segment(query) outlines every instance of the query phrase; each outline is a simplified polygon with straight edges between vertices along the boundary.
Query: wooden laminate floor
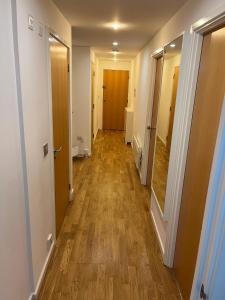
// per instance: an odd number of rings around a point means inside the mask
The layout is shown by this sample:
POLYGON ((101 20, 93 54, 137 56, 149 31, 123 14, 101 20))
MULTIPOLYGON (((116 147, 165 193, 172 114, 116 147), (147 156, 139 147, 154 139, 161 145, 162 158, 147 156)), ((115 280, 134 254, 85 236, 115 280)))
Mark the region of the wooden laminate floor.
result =
POLYGON ((162 211, 164 211, 167 182, 168 172, 169 160, 169 156, 170 154, 167 148, 160 139, 161 138, 157 137, 156 142, 156 146, 154 162, 153 175, 152 186, 162 211))
POLYGON ((79 300, 86 299, 122 300, 163 299, 169 300, 180 299, 178 289, 171 273, 163 264, 158 244, 150 218, 149 211, 149 196, 145 187, 141 185, 134 164, 131 147, 127 146, 123 143, 123 136, 121 132, 100 132, 97 137, 92 158, 75 161, 74 166, 75 200, 69 207, 62 230, 57 241, 55 250, 48 268, 39 297, 40 300, 75 299, 79 300))

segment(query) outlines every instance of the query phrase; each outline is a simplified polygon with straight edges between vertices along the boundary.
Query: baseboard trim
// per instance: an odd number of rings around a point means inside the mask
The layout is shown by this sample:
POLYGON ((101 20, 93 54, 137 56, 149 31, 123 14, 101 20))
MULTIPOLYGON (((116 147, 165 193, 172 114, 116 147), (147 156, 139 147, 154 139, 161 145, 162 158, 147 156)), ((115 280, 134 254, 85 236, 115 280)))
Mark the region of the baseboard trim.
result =
POLYGON ((166 225, 163 219, 162 211, 161 210, 156 199, 155 195, 153 191, 151 191, 151 199, 150 212, 154 228, 157 236, 162 254, 164 256, 165 251, 166 233, 166 225))
POLYGON ((74 188, 71 188, 69 197, 69 201, 72 202, 74 199, 74 195, 75 191, 74 193, 74 188))
POLYGON ((152 211, 150 211, 150 213, 154 227, 156 234, 158 238, 159 243, 162 254, 163 256, 164 254, 164 248, 163 243, 160 236, 156 223, 156 221, 154 215, 152 211))
POLYGON ((34 300, 38 299, 38 294, 39 296, 41 286, 46 273, 47 269, 48 266, 53 253, 53 251, 55 247, 55 240, 52 244, 46 259, 40 275, 36 286, 35 292, 30 296, 29 300, 34 300))
POLYGON ((37 298, 35 294, 33 293, 32 293, 29 298, 28 300, 37 300, 37 298))
POLYGON ((96 138, 99 130, 98 128, 94 135, 94 140, 93 138, 94 142, 96 138))

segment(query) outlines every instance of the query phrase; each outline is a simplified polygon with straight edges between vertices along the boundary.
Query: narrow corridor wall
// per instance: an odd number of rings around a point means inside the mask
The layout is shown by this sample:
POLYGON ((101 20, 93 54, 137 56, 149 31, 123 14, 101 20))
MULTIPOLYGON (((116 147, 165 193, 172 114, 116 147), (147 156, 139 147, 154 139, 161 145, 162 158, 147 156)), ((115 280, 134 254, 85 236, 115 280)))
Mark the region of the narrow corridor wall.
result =
POLYGON ((11 1, 0 1, 0 21, 1 29, 0 52, 0 63, 1 67, 0 80, 1 84, 0 95, 0 133, 1 137, 0 158, 0 267, 0 299, 8 300, 17 299, 28 299, 32 290, 32 280, 29 270, 29 256, 27 244, 28 243, 26 226, 25 189, 24 166, 21 143, 22 143, 21 130, 22 122, 19 110, 18 91, 15 60, 15 47, 13 39, 12 9, 11 1))
POLYGON ((73 104, 72 112, 73 110, 72 125, 73 147, 78 145, 78 150, 80 155, 91 155, 91 91, 91 56, 90 47, 73 46, 73 52, 72 69, 73 75, 72 84, 73 104))
POLYGON ((54 185, 53 158, 51 106, 51 93, 50 72, 48 44, 49 32, 56 33, 70 48, 71 42, 71 26, 55 6, 51 0, 17 0, 13 1, 14 9, 17 15, 15 33, 18 39, 18 50, 22 100, 22 109, 24 124, 25 148, 28 180, 29 217, 30 223, 32 258, 32 263, 34 287, 37 290, 40 284, 48 259, 51 247, 47 241, 48 236, 55 233, 54 185), (32 16, 34 21, 33 31, 28 28, 28 16, 32 16), (43 146, 46 142, 49 146, 49 153, 45 158, 43 154, 43 146))

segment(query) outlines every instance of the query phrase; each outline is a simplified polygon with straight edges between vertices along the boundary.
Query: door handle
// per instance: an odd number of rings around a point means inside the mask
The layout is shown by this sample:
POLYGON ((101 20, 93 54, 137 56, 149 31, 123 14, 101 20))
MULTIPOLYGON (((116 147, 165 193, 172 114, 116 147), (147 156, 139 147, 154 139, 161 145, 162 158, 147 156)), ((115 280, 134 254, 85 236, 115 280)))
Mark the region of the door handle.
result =
POLYGON ((54 149, 53 153, 54 151, 54 158, 56 158, 58 153, 62 151, 62 145, 60 148, 56 149, 54 149))

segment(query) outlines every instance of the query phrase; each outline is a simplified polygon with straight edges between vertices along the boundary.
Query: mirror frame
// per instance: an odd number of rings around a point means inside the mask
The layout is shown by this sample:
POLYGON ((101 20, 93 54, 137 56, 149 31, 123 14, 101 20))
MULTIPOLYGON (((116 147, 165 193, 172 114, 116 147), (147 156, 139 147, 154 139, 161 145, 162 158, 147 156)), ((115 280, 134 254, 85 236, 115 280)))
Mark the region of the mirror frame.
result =
MULTIPOLYGON (((151 189, 151 193, 154 198, 157 205, 161 214, 161 215, 163 219, 165 215, 167 210, 167 203, 168 195, 167 197, 168 191, 168 177, 170 176, 169 172, 170 168, 170 160, 171 148, 169 155, 168 166, 166 182, 165 196, 164 203, 164 207, 162 208, 158 200, 158 198, 154 189, 153 185, 154 163, 156 152, 156 141, 157 135, 156 135, 154 143, 154 151, 152 168, 151 189)), ((164 71, 164 66, 166 50, 167 47, 174 42, 179 39, 182 39, 182 44, 180 50, 180 56, 181 54, 180 63, 179 67, 180 66, 182 61, 182 53, 184 38, 183 34, 180 34, 179 36, 165 45, 161 48, 157 50, 152 54, 152 58, 156 60, 162 56, 163 58, 163 69, 164 71)), ((160 97, 158 105, 157 122, 156 128, 157 128, 158 122, 159 112, 161 100, 161 96, 162 86, 161 84, 160 94, 160 97)), ((175 119, 176 107, 177 103, 176 102, 175 107, 174 117, 175 119)), ((179 89, 180 74, 179 75, 178 83, 178 87, 179 89)), ((162 70, 162 75, 161 82, 162 84, 163 78, 163 72, 162 70)), ((171 140, 172 140, 174 132, 172 128, 172 136, 171 140)), ((177 99, 177 94, 176 96, 176 101, 177 99)), ((174 120, 173 121, 173 126, 174 124, 174 120)))

